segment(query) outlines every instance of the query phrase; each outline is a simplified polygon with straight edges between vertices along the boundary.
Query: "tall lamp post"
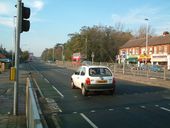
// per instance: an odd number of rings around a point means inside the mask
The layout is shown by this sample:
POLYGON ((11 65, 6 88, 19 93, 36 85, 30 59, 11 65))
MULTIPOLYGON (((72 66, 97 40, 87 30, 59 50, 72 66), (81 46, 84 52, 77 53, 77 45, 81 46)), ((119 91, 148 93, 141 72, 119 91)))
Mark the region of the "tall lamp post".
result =
POLYGON ((62 59, 64 65, 65 56, 64 55, 64 44, 59 44, 61 43, 57 44, 58 47, 59 45, 62 49, 62 59))
POLYGON ((53 63, 55 60, 55 56, 54 58, 55 50, 55 45, 53 48, 53 63))
POLYGON ((148 21, 149 21, 146 17, 145 22, 146 20, 146 56, 148 53, 148 21))
POLYGON ((144 63, 147 63, 147 59, 148 51, 148 26, 149 28, 148 23, 149 19, 147 18, 145 19, 146 23, 146 49, 145 47, 146 51, 145 49, 146 55, 146 62, 144 63))

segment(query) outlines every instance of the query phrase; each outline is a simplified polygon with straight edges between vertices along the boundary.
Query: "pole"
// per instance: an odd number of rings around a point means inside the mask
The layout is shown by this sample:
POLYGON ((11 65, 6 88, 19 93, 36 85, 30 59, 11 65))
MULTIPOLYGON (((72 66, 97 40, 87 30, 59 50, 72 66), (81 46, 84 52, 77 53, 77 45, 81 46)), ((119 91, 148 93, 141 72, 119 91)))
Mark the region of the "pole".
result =
POLYGON ((62 45, 61 44, 62 48, 62 59, 64 65, 64 46, 62 45))
POLYGON ((147 21, 146 32, 146 53, 148 56, 148 19, 144 19, 147 21))
POLYGON ((55 46, 53 49, 53 63, 54 61, 54 52, 55 46))
POLYGON ((147 22, 146 29, 146 45, 145 50, 146 48, 145 53, 146 51, 145 60, 145 65, 147 63, 147 59, 148 51, 148 19, 146 17, 145 21, 147 22))
POLYGON ((13 115, 17 115, 18 113, 18 93, 19 77, 19 54, 20 40, 21 24, 21 11, 22 13, 21 8, 21 6, 22 0, 18 0, 17 3, 17 13, 16 28, 16 36, 15 51, 15 62, 16 74, 16 78, 14 84, 14 98, 13 115))
MULTIPOLYGON (((13 46, 15 47, 16 41, 16 16, 14 16, 13 19, 13 30, 14 28, 13 35, 13 46)), ((12 66, 14 66, 14 49, 16 52, 15 48, 12 50, 12 66)))
POLYGON ((87 59, 87 53, 88 55, 87 48, 87 37, 85 38, 86 46, 86 61, 87 59))

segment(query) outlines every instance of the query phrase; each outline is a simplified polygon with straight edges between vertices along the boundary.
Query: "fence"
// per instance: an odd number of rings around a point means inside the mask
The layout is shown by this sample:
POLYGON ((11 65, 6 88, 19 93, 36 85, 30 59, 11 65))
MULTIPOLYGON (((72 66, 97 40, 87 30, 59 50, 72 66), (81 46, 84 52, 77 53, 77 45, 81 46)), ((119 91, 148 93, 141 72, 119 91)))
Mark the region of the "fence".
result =
MULTIPOLYGON (((144 69, 146 70, 137 67, 136 65, 128 64, 122 64, 114 63, 98 62, 94 62, 93 65, 104 65, 109 67, 115 75, 129 75, 138 77, 142 76, 140 77, 153 78, 157 78, 165 80, 170 80, 170 71, 169 71, 165 68, 163 68, 163 70, 159 72, 155 71, 151 71, 150 69, 144 69)), ((61 61, 57 61, 56 64, 60 66, 63 66, 68 67, 73 69, 77 69, 79 65, 72 64, 72 62, 65 61, 65 63, 64 63, 61 61)))
POLYGON ((43 128, 43 125, 42 125, 40 116, 37 104, 35 98, 36 100, 35 95, 35 93, 32 86, 30 78, 27 78, 26 85, 26 116, 27 124, 27 128, 43 128))

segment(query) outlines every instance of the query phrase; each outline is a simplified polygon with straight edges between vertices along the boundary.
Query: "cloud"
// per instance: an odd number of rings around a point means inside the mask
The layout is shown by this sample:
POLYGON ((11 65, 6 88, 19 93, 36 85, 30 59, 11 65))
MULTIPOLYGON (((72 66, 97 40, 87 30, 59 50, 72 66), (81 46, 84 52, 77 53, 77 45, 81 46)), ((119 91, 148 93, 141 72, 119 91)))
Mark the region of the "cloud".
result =
POLYGON ((31 10, 32 9, 34 13, 40 11, 44 8, 45 3, 44 0, 30 0, 25 2, 26 4, 25 3, 26 7, 28 5, 30 8, 31 6, 31 10))
POLYGON ((12 17, 13 17, 15 13, 15 9, 14 5, 8 2, 0 2, 0 24, 4 26, 11 27, 13 26, 13 22, 12 17))
POLYGON ((8 17, 0 17, 0 24, 8 27, 13 27, 14 26, 13 23, 12 18, 8 17))
POLYGON ((155 15, 159 12, 159 8, 147 7, 145 5, 145 7, 130 9, 126 15, 121 15, 113 14, 112 17, 113 21, 116 22, 121 22, 127 24, 138 24, 146 22, 143 20, 147 18, 149 19, 151 19, 149 18, 155 15))
POLYGON ((0 3, 0 14, 4 14, 8 13, 8 9, 9 10, 7 5, 4 3, 0 3))
POLYGON ((44 2, 41 0, 34 0, 32 4, 32 7, 38 10, 38 11, 42 10, 44 6, 44 2))
POLYGON ((25 6, 27 6, 31 8, 31 17, 30 17, 32 22, 40 22, 44 20, 39 18, 38 17, 39 12, 43 10, 45 5, 45 1, 43 0, 28 0, 30 1, 25 1, 25 6))
POLYGON ((166 11, 165 10, 164 8, 155 7, 143 6, 144 7, 135 8, 128 10, 127 9, 127 13, 121 15, 115 14, 112 15, 112 21, 115 23, 121 23, 125 25, 125 27, 128 27, 133 30, 137 29, 140 26, 146 23, 145 19, 148 18, 149 20, 149 24, 152 28, 156 30, 156 33, 160 33, 160 30, 162 33, 164 29, 165 31, 165 28, 169 28, 168 25, 169 25, 169 21, 168 17, 170 17, 170 15, 167 13, 162 13, 166 11))

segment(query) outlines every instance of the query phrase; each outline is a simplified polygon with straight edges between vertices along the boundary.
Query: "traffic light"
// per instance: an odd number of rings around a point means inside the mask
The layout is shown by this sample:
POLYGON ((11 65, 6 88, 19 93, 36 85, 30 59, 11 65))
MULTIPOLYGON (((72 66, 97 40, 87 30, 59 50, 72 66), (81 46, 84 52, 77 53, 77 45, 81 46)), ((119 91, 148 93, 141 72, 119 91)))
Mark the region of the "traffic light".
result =
POLYGON ((26 7, 24 7, 24 3, 22 3, 21 10, 22 10, 22 14, 21 27, 21 32, 20 33, 24 32, 22 31, 28 32, 30 28, 30 21, 28 20, 30 16, 30 11, 31 13, 30 8, 26 7))

